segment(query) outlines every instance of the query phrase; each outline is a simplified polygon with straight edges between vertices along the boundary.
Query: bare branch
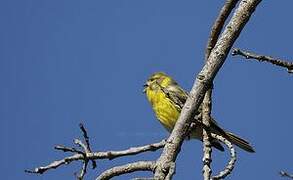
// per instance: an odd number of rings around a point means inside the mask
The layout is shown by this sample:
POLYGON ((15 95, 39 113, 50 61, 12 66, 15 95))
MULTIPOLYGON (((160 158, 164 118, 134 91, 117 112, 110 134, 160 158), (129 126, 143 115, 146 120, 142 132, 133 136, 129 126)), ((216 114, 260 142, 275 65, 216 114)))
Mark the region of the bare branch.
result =
MULTIPOLYGON (((164 147, 166 143, 166 140, 164 139, 160 141, 160 142, 147 145, 138 147, 132 147, 126 150, 118 151, 112 151, 100 152, 92 153, 93 158, 98 159, 107 159, 112 160, 112 159, 124 156, 134 155, 145 152, 150 151, 155 151, 164 147)), ((91 157, 90 155, 89 157, 91 157)))
POLYGON ((83 154, 83 152, 75 148, 63 146, 64 145, 58 145, 54 147, 54 149, 63 151, 64 152, 69 152, 83 154))
POLYGON ((208 60, 209 56, 217 41, 223 27, 226 20, 236 5, 239 0, 227 0, 223 7, 222 8, 219 14, 212 27, 208 41, 206 48, 205 57, 206 61, 208 60))
POLYGON ((25 172, 29 173, 42 174, 48 170, 51 169, 55 169, 62 165, 68 164, 74 161, 83 160, 83 155, 79 154, 76 154, 65 158, 64 159, 55 161, 46 166, 35 168, 34 170, 25 170, 25 172))
POLYGON ((226 166, 224 170, 223 170, 217 175, 212 177, 212 179, 223 179, 232 172, 233 168, 234 168, 237 157, 236 159, 236 153, 235 149, 230 141, 229 141, 223 137, 219 135, 212 133, 211 132, 211 136, 215 138, 225 144, 226 144, 230 151, 230 155, 231 157, 229 162, 226 166))
POLYGON ((87 154, 91 153, 90 145, 89 142, 89 138, 87 134, 87 132, 85 128, 81 122, 79 125, 79 126, 83 134, 84 142, 85 142, 84 144, 81 140, 77 139, 74 140, 74 143, 83 149, 83 152, 81 153, 83 156, 83 165, 81 169, 79 174, 77 173, 75 173, 75 177, 76 175, 77 179, 82 180, 85 175, 86 174, 89 160, 92 162, 92 167, 93 169, 96 168, 96 164, 95 160, 87 158, 87 154))
POLYGON ((245 57, 247 59, 254 60, 252 59, 257 60, 261 62, 268 62, 275 65, 287 68, 288 73, 293 73, 293 62, 288 62, 287 60, 283 60, 269 56, 256 54, 252 52, 245 51, 237 48, 234 48, 232 52, 232 56, 234 56, 239 55, 245 57))
POLYGON ((74 139, 74 144, 78 145, 79 147, 83 148, 84 152, 82 153, 89 153, 89 152, 86 145, 80 140, 78 139, 74 139))
MULTIPOLYGON (((88 159, 94 160, 99 159, 107 159, 112 160, 112 159, 124 156, 134 155, 145 152, 150 151, 155 151, 165 146, 166 141, 164 140, 163 140, 159 142, 147 145, 138 147, 132 147, 128 149, 120 151, 113 151, 99 152, 95 152, 89 153, 86 155, 88 159)), ((84 159, 83 155, 78 152, 75 152, 79 154, 77 154, 67 157, 61 160, 55 161, 46 166, 42 167, 34 168, 36 169, 32 171, 30 170, 26 170, 26 172, 33 173, 41 174, 50 169, 55 169, 62 165, 72 163, 70 162, 75 161, 84 160, 84 159)), ((72 149, 70 148, 64 147, 66 148, 64 149, 72 149)), ((59 146, 60 147, 58 148, 63 147, 65 146, 59 146)))
POLYGON ((163 166, 174 162, 176 158, 185 137, 190 126, 191 121, 194 114, 199 107, 207 90, 209 89, 214 78, 224 62, 228 53, 236 39, 254 11, 256 7, 262 0, 243 0, 239 5, 230 21, 223 32, 212 51, 207 62, 197 77, 194 84, 189 96, 184 106, 173 130, 169 137, 161 155, 157 161, 157 166, 155 172, 155 179, 165 179, 166 173, 170 169, 163 166))
MULTIPOLYGON (((87 148, 84 148, 86 153, 88 153, 92 152, 91 149, 91 148, 88 135, 87 136, 87 132, 83 124, 81 123, 80 122, 79 126, 83 134, 84 139, 85 143, 85 147, 87 148)), ((97 165, 96 166, 96 161, 92 160, 91 159, 92 165, 92 169, 95 169, 97 165)))
POLYGON ((76 176, 78 180, 82 180, 84 177, 87 171, 88 161, 89 160, 85 160, 81 169, 80 173, 78 174, 79 173, 75 173, 75 177, 76 176))
POLYGON ((139 161, 137 162, 131 163, 120 166, 117 166, 107 170, 100 174, 101 175, 97 177, 96 180, 107 180, 115 176, 119 176, 120 175, 137 171, 154 171, 156 166, 156 162, 154 161, 139 161))
MULTIPOLYGON (((223 28, 226 20, 239 0, 227 0, 223 7, 222 8, 218 16, 213 25, 208 41, 205 53, 205 62, 206 60, 207 62, 211 52, 214 47, 223 28)), ((203 175, 205 180, 209 180, 211 176, 212 172, 212 170, 210 166, 212 161, 211 154, 212 154, 212 150, 209 135, 207 131, 203 128, 203 154, 204 152, 203 159, 203 175)), ((212 102, 212 88, 210 88, 206 93, 203 101, 202 116, 202 122, 206 127, 210 127, 210 118, 212 102)))
POLYGON ((293 174, 290 174, 284 171, 281 171, 279 172, 282 177, 287 177, 293 179, 293 174))
MULTIPOLYGON (((48 170, 58 168, 59 166, 66 165, 74 161, 84 161, 83 167, 79 176, 79 177, 83 177, 86 171, 87 163, 84 162, 86 161, 100 159, 107 159, 112 160, 112 159, 124 156, 134 155, 145 152, 150 151, 155 151, 165 146, 166 141, 165 140, 161 140, 160 142, 142 146, 136 147, 132 147, 128 149, 119 151, 115 151, 95 152, 88 152, 88 153, 78 150, 74 148, 64 147, 66 146, 60 145, 56 146, 55 149, 64 151, 65 152, 70 152, 75 153, 74 155, 66 157, 60 160, 55 161, 45 166, 38 167, 33 170, 25 170, 25 172, 29 173, 42 174, 48 170)), ((75 142, 84 148, 86 148, 86 145, 79 140, 75 140, 75 142)))
MULTIPOLYGON (((203 164, 203 170, 202 168, 204 180, 210 180, 211 174, 212 174, 212 170, 210 166, 212 161, 212 149, 211 145, 209 132, 204 128, 203 129, 203 160, 202 158, 203 164)), ((203 106, 202 111, 202 122, 206 127, 210 127, 210 118, 212 106, 211 100, 212 89, 209 89, 206 93, 204 98, 202 106, 203 106)))
POLYGON ((87 134, 87 132, 83 124, 81 123, 80 122, 79 126, 82 132, 83 132, 83 136, 86 143, 87 148, 90 152, 90 147, 89 138, 87 134))

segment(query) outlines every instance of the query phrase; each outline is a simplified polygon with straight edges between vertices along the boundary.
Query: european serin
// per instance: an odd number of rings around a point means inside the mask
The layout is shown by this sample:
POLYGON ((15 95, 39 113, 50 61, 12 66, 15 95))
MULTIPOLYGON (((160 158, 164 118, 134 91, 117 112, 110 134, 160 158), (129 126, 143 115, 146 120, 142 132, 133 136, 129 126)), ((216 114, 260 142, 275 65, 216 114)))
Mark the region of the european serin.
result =
MULTIPOLYGON (((171 132, 180 114, 182 108, 185 102, 188 97, 188 93, 181 88, 171 77, 162 72, 158 72, 151 75, 144 86, 144 91, 146 94, 147 98, 151 105, 155 113, 157 118, 164 127, 170 132, 171 132)), ((250 144, 245 140, 219 127, 219 126, 213 118, 211 118, 210 127, 210 131, 216 134, 220 135, 224 137, 232 143, 245 150, 249 152, 254 152, 254 150, 250 144)), ((195 130, 192 130, 190 136, 192 138, 202 140, 202 126, 196 126, 195 130)), ((211 142, 214 147, 224 152, 224 149, 217 139, 212 139, 211 142)), ((201 106, 195 116, 196 121, 200 122, 201 114, 201 106)))

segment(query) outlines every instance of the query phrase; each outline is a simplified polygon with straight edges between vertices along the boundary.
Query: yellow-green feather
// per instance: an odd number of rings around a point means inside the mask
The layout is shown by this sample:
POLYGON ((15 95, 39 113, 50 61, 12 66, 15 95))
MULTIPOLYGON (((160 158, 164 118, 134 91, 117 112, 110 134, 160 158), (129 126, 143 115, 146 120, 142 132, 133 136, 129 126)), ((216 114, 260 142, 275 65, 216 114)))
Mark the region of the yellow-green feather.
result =
MULTIPOLYGON (((149 86, 146 90, 147 97, 152 106, 157 118, 166 129, 170 132, 173 128, 180 114, 179 108, 168 98, 167 98, 165 93, 159 88, 155 90, 152 90, 149 86)), ((163 87, 167 87, 171 81, 169 81, 171 80, 166 78, 159 84, 163 87)))

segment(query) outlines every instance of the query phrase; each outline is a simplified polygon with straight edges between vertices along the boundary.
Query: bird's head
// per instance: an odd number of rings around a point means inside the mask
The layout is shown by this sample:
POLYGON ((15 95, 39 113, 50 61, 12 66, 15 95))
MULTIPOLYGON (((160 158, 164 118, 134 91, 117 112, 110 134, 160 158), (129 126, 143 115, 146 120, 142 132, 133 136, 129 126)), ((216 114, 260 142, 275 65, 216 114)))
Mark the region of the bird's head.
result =
POLYGON ((173 80, 172 79, 172 78, 163 72, 157 72, 153 74, 148 78, 148 79, 144 85, 144 91, 143 89, 144 94, 147 90, 157 90, 161 88, 159 87, 166 87, 171 84, 173 80))

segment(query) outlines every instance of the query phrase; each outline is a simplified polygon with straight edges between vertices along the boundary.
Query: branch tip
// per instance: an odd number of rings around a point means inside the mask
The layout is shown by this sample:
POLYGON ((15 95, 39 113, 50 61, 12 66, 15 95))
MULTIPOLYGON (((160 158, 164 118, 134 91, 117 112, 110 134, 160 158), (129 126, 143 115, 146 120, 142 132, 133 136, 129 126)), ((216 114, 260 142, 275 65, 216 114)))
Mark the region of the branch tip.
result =
POLYGON ((238 55, 244 57, 246 59, 256 60, 260 62, 267 62, 272 64, 278 66, 282 67, 287 68, 287 72, 289 73, 293 73, 293 62, 290 62, 286 60, 282 60, 278 58, 275 58, 270 56, 262 55, 247 51, 239 49, 240 48, 233 48, 231 55, 233 56, 237 56, 238 55))

